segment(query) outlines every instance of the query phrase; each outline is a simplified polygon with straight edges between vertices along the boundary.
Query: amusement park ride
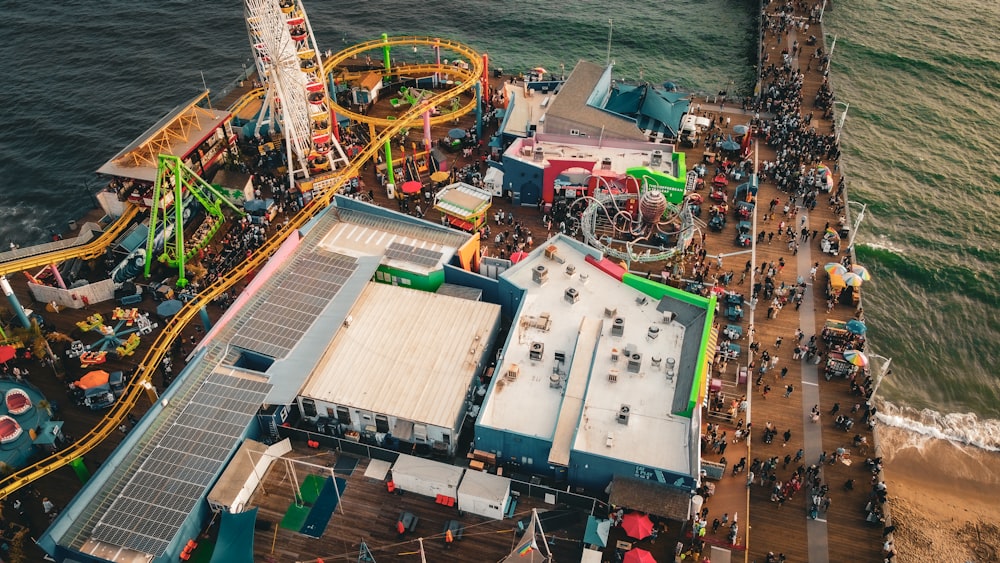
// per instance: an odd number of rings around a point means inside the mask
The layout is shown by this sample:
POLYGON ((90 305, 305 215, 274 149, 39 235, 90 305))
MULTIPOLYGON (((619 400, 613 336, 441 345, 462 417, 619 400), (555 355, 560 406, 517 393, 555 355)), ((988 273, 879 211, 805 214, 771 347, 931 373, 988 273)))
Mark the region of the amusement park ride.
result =
POLYGON ((100 313, 95 313, 85 320, 77 323, 77 327, 83 332, 98 332, 102 338, 90 345, 85 345, 79 340, 74 341, 66 353, 69 358, 79 358, 82 367, 88 367, 106 362, 109 351, 121 358, 132 355, 141 342, 140 335, 150 334, 158 325, 150 321, 147 313, 142 313, 137 309, 124 309, 120 307, 114 310, 112 317, 117 322, 113 327, 104 323, 105 319, 100 313))
POLYGON ((345 167, 349 162, 332 130, 331 106, 319 51, 305 11, 296 0, 245 0, 245 17, 258 73, 265 87, 265 95, 254 133, 258 134, 268 125, 272 133, 280 131, 285 143, 289 178, 292 183, 297 176, 308 178, 311 174, 345 167))
POLYGON ((178 269, 179 275, 176 285, 181 289, 187 285, 185 263, 206 246, 225 221, 221 207, 224 203, 240 216, 244 215, 243 211, 229 200, 221 191, 204 180, 175 156, 160 154, 158 158, 158 168, 153 190, 153 204, 150 210, 150 224, 144 268, 145 277, 150 277, 152 261, 147 258, 154 255, 158 233, 162 232, 164 252, 158 260, 178 269), (193 242, 185 247, 185 236, 184 229, 187 200, 186 193, 196 199, 208 214, 202 226, 195 236, 193 242), (173 211, 172 218, 166 211, 172 206, 173 211))

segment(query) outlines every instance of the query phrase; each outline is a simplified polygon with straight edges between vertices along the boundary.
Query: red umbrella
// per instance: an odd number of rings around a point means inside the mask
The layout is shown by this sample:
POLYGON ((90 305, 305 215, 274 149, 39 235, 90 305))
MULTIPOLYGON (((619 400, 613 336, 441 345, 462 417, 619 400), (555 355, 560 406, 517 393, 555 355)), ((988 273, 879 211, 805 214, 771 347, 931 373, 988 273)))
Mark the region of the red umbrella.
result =
POLYGON ((625 553, 623 560, 623 563, 656 563, 656 560, 650 552, 640 548, 633 548, 625 553))
POLYGON ((420 192, 422 186, 421 182, 417 181, 408 181, 403 183, 401 187, 401 191, 405 194, 412 195, 420 192))
POLYGON ((16 354, 16 349, 12 346, 0 346, 0 363, 5 363, 15 358, 16 354))
POLYGON ((629 537, 641 540, 651 535, 653 528, 653 523, 646 514, 637 512, 633 512, 623 515, 621 526, 629 537))

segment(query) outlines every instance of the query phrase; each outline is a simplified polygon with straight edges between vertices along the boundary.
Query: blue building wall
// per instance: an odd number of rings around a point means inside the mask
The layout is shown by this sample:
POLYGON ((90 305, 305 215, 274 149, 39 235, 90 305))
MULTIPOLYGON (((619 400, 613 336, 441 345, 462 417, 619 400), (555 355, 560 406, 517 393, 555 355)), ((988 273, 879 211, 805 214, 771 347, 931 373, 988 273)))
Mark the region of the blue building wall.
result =
MULTIPOLYGON (((594 454, 590 452, 574 451, 570 455, 569 480, 572 485, 592 491, 603 491, 611 481, 614 475, 618 475, 653 481, 676 486, 682 489, 694 490, 697 486, 694 479, 690 476, 675 472, 641 465, 594 454)), ((656 447, 651 442, 650 447, 656 447)))
POLYGON ((536 205, 540 201, 543 181, 543 170, 533 162, 525 162, 521 160, 504 156, 504 190, 513 192, 514 205, 536 205))
MULTIPOLYGON (((499 286, 497 280, 471 272, 464 270, 456 264, 446 264, 444 267, 445 283, 454 284, 477 289, 483 292, 482 297, 482 301, 500 305, 499 286)), ((502 314, 506 315, 507 311, 502 311, 502 314)), ((456 263, 457 259, 451 262, 456 263)))
POLYGON ((549 455, 552 443, 550 438, 533 437, 481 425, 477 422, 475 430, 475 448, 496 454, 498 463, 502 463, 532 474, 548 476, 554 473, 548 463, 549 455))

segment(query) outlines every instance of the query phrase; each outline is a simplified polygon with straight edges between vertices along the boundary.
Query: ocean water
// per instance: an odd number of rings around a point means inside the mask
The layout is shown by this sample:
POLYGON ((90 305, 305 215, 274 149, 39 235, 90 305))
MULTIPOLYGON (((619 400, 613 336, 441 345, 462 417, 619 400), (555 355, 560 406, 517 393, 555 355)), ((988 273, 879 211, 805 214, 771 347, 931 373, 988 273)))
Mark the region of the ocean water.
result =
MULTIPOLYGON (((899 1, 836 0, 826 19, 827 31, 838 35, 831 80, 840 100, 850 104, 843 141, 852 199, 869 205, 857 242, 859 258, 876 276, 865 290, 865 307, 876 352, 893 359, 893 374, 884 384, 886 422, 995 449, 1000 445, 1000 351, 1000 278, 1000 246, 995 237, 1000 217, 1000 45, 992 38, 1000 17, 998 4, 985 0, 899 1)), ((147 2, 65 0, 57 5, 8 2, 0 19, 0 67, 5 71, 0 123, 0 245, 41 243, 90 206, 89 194, 101 186, 94 171, 174 107, 197 95, 204 86, 221 93, 251 62, 241 2, 197 2, 190 0, 147 2)), ((545 3, 516 0, 425 1, 371 0, 350 3, 303 0, 321 48, 337 51, 350 43, 389 34, 425 34, 456 39, 490 55, 491 64, 513 72, 543 66, 551 73, 569 72, 580 58, 602 63, 610 54, 620 78, 674 82, 689 91, 747 90, 753 75, 756 0, 639 0, 617 4, 611 13, 599 0, 567 0, 545 3)), ((431 60, 431 52, 394 52, 401 59, 431 60)))

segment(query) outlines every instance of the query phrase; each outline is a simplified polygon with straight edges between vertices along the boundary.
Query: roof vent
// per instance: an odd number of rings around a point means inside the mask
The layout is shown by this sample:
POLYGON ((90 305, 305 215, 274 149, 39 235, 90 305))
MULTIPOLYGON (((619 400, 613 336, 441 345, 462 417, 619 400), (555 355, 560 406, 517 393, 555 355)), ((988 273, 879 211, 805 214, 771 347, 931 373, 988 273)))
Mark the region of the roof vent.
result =
POLYGON ((565 290, 564 295, 565 300, 571 304, 574 304, 579 301, 580 297, 578 290, 574 288, 570 287, 565 290))
POLYGON ((601 162, 601 170, 611 170, 612 164, 612 159, 609 157, 604 157, 601 162))
POLYGON ((520 369, 518 364, 514 363, 509 366, 505 374, 505 379, 512 382, 516 380, 519 375, 520 369))
POLYGON ((619 350, 616 348, 612 348, 611 351, 611 360, 613 363, 618 361, 619 359, 619 350))
POLYGON ((608 370, 608 381, 611 383, 616 383, 620 372, 618 369, 613 368, 608 370))
POLYGON ((659 336, 660 328, 654 325, 648 326, 647 339, 651 341, 655 339, 659 336))
POLYGON ((564 351, 556 350, 554 353, 554 357, 555 361, 560 362, 565 362, 566 358, 566 354, 564 351))
POLYGON ((659 369, 660 366, 662 362, 662 358, 658 356, 652 356, 651 359, 651 367, 654 369, 659 369))
POLYGON ((604 316, 608 318, 613 318, 617 316, 617 309, 615 308, 610 308, 606 307, 604 310, 604 316))
POLYGON ((630 406, 622 404, 616 417, 619 424, 627 425, 629 420, 630 414, 630 406))
POLYGON ((534 147, 533 156, 533 160, 536 162, 540 162, 544 160, 544 150, 541 146, 534 147))
POLYGON ((557 389, 561 388, 562 384, 562 380, 559 374, 554 373, 550 375, 550 382, 549 384, 551 389, 557 389))
POLYGON ((532 271, 532 280, 540 285, 542 285, 547 282, 548 276, 548 271, 546 266, 542 265, 536 265, 532 271))
POLYGON ((663 152, 660 150, 654 150, 651 156, 650 167, 658 167, 662 164, 663 156, 663 152))
POLYGON ((668 379, 673 379, 675 372, 675 366, 676 362, 674 358, 666 358, 666 366, 665 370, 668 379))
POLYGON ((568 276, 570 276, 574 275, 576 268, 573 264, 568 264, 566 267, 565 271, 568 276))
POLYGON ((529 356, 530 360, 535 361, 541 361, 543 357, 544 349, 544 344, 541 342, 532 342, 530 346, 529 352, 529 356))
POLYGON ((663 324, 669 324, 674 321, 676 316, 675 312, 671 311, 664 311, 663 314, 663 324))
POLYGON ((549 259, 557 262, 561 264, 565 262, 565 259, 564 259, 558 255, 558 247, 555 245, 550 245, 545 248, 544 252, 544 256, 549 259))
POLYGON ((585 273, 581 273, 579 276, 580 281, 582 284, 586 284, 589 280, 589 275, 585 273))
POLYGON ((623 317, 615 317, 611 329, 611 335, 619 337, 623 336, 625 320, 623 317))
POLYGON ((613 447, 614 441, 614 436, 613 432, 609 432, 607 433, 606 442, 606 447, 610 448, 613 447))
POLYGON ((632 373, 639 373, 641 369, 642 355, 636 352, 628 356, 628 363, 627 370, 632 373))

